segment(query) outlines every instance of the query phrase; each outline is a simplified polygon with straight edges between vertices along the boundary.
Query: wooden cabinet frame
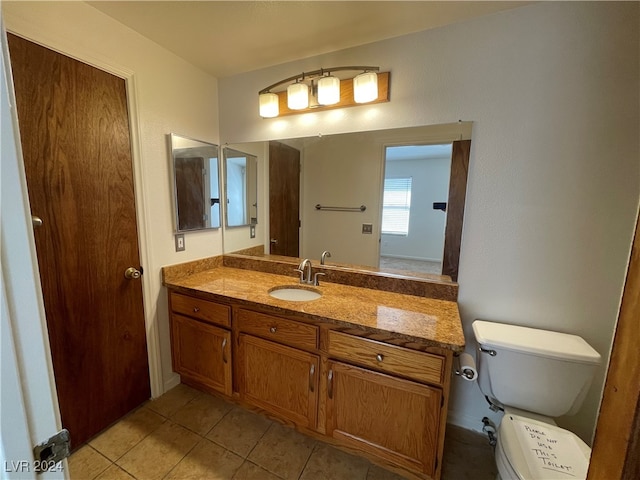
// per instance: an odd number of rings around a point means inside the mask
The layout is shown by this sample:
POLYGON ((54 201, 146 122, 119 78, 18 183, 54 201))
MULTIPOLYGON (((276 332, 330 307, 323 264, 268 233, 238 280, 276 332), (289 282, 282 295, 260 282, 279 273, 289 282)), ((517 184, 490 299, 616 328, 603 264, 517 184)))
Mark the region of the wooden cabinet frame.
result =
POLYGON ((453 351, 414 343, 408 346, 396 341, 391 333, 382 341, 358 335, 332 324, 299 319, 292 315, 275 315, 265 310, 233 304, 221 304, 207 299, 212 305, 202 305, 202 296, 195 301, 185 300, 171 312, 173 366, 188 384, 215 393, 223 393, 226 398, 295 426, 300 431, 362 455, 386 466, 419 478, 440 479, 453 351), (183 335, 193 344, 186 354, 183 335), (204 367, 197 365, 197 355, 203 355, 204 367))

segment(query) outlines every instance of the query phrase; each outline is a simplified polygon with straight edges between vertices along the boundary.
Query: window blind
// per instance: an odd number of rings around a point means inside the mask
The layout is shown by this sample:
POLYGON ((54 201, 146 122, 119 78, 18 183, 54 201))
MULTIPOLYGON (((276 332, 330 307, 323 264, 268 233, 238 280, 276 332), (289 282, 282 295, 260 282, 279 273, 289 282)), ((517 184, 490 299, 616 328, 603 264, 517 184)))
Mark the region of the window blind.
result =
POLYGON ((382 234, 404 235, 408 235, 411 198, 412 177, 405 177, 401 178, 385 178, 384 183, 383 207, 382 230, 382 234))

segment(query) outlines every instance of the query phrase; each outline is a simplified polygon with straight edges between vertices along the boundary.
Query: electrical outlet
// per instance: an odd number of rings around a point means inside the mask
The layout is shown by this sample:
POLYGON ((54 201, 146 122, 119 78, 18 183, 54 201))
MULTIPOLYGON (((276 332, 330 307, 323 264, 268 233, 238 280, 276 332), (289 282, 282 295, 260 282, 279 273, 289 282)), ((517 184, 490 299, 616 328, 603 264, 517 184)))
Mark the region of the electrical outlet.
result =
POLYGON ((255 227, 256 226, 252 224, 251 226, 250 224, 250 238, 255 238, 256 234, 255 227))
POLYGON ((184 234, 176 234, 175 237, 175 249, 177 252, 186 250, 185 249, 185 243, 184 234))
POLYGON ((362 224, 362 233, 365 234, 372 234, 372 224, 366 223, 364 224, 362 224))

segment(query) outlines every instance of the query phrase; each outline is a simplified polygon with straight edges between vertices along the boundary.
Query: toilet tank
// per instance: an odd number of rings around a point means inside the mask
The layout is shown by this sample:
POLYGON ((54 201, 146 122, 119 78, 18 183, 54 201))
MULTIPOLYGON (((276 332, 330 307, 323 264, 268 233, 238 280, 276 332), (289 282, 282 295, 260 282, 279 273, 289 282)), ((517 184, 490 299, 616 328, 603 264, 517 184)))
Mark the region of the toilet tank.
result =
POLYGON ((569 334, 480 320, 475 320, 472 325, 479 348, 477 355, 478 380, 481 391, 495 403, 505 406, 509 406, 551 417, 576 414, 589 388, 595 369, 601 361, 600 355, 581 337, 569 334))

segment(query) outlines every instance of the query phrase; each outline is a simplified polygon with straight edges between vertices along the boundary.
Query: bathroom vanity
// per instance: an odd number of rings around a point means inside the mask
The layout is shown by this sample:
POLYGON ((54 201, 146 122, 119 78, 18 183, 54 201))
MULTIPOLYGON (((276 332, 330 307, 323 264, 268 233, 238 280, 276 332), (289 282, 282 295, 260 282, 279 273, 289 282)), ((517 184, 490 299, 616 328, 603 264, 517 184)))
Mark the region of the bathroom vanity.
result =
MULTIPOLYGON (((311 288, 299 285, 294 266, 272 262, 243 264, 239 269, 237 259, 226 256, 163 268, 164 284, 168 288, 173 368, 187 385, 216 394, 294 426, 300 431, 364 456, 407 475, 423 478, 440 478, 453 355, 465 347, 457 305, 454 300, 404 294, 332 282, 332 275, 344 282, 345 273, 327 268, 319 286, 313 288, 321 297, 310 301, 292 301, 275 298, 269 292, 279 287, 311 288)), ((376 282, 375 275, 365 273, 363 278, 376 282)))

